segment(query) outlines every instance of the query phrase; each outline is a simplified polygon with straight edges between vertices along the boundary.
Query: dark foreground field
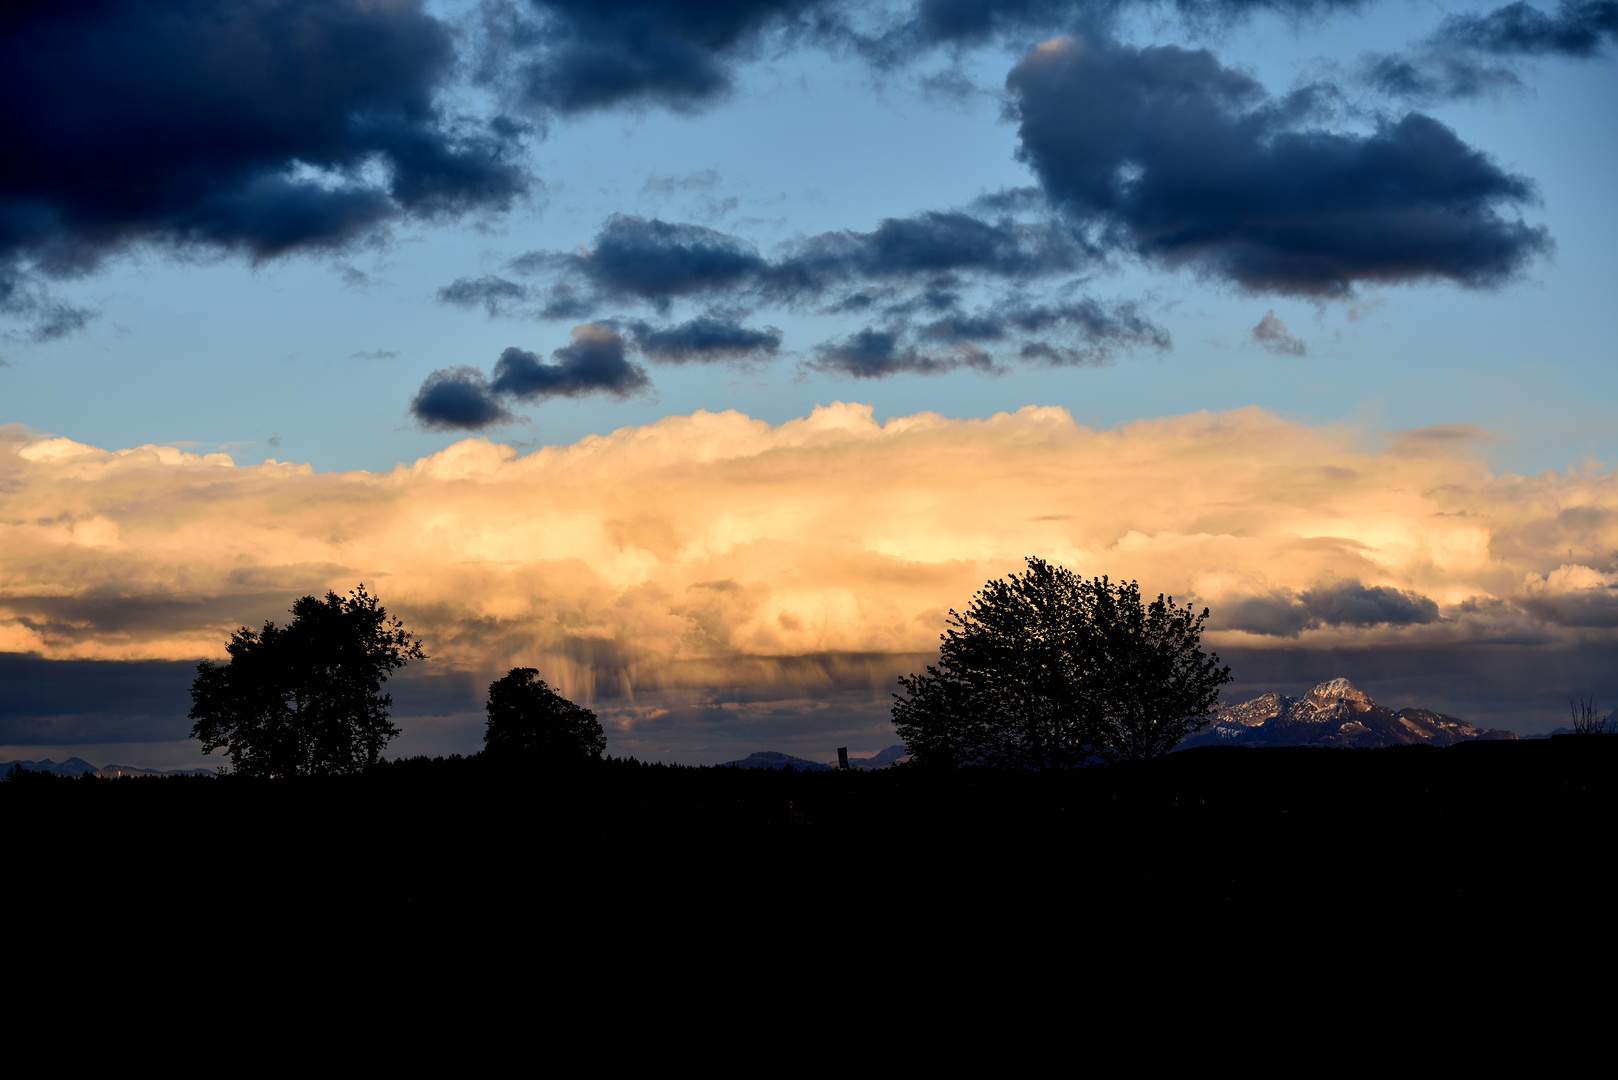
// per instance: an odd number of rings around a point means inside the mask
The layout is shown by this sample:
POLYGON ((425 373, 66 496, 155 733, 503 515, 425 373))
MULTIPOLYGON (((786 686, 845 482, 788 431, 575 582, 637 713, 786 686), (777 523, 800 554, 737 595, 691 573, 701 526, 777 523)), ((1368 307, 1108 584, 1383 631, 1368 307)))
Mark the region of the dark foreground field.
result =
POLYGON ((874 954, 997 929, 997 940, 1027 921, 1031 942, 1051 930, 1151 924, 1167 935, 1224 932, 1334 933, 1359 928, 1520 927, 1609 906, 1618 805, 1618 737, 1576 738, 1369 751, 1212 749, 1184 752, 1149 764, 1048 774, 932 773, 904 767, 860 774, 669 768, 614 761, 577 772, 500 771, 476 760, 400 761, 363 776, 323 781, 173 779, 69 780, 25 777, 0 786, 0 817, 8 839, 7 894, 13 923, 110 944, 135 933, 231 950, 252 933, 341 939, 475 933, 480 936, 691 943, 751 956, 822 948, 874 954))

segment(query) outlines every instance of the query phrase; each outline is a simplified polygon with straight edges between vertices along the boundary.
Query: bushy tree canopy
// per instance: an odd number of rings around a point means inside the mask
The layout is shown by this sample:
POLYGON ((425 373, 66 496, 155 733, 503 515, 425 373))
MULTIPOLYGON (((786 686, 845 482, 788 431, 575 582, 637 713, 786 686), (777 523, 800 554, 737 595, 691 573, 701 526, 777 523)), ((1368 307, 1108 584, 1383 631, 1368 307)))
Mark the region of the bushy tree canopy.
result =
POLYGON ((486 708, 488 715, 484 752, 493 759, 554 765, 598 759, 606 748, 605 733, 595 714, 565 698, 547 685, 534 668, 516 668, 490 685, 486 708))
POLYGON ((270 620, 259 632, 243 627, 232 635, 225 665, 203 660, 191 688, 193 737, 202 741, 204 754, 223 748, 235 773, 254 777, 350 773, 377 762, 384 747, 400 731, 390 720, 391 696, 380 691, 390 673, 413 659, 426 659, 419 642, 361 586, 345 598, 328 591, 324 600, 308 595, 294 602, 291 622, 282 628, 270 620))
POLYGON ((938 665, 898 680, 906 695, 895 695, 893 718, 896 729, 919 765, 975 765, 1046 769, 1158 756, 1209 722, 1221 686, 1231 680, 1230 670, 1199 648, 1207 613, 1176 607, 1171 596, 1143 604, 1136 582, 1113 584, 1105 577, 1087 580, 1037 558, 1028 558, 1026 573, 988 582, 962 615, 951 609, 938 665))

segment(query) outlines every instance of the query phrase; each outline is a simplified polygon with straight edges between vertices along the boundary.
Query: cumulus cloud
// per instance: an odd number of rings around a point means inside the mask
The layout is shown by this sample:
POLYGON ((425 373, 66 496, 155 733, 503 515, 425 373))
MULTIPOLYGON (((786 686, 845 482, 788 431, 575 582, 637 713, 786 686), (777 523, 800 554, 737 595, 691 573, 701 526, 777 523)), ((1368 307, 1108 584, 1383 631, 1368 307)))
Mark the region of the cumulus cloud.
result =
POLYGON ((1526 477, 1494 474, 1464 445, 1417 456, 1371 452, 1355 431, 1301 426, 1255 409, 1145 421, 1102 432, 1079 426, 1062 409, 1032 408, 977 421, 922 414, 876 423, 868 406, 834 405, 777 426, 733 413, 683 415, 528 454, 475 438, 391 472, 324 474, 286 463, 237 468, 228 458, 153 446, 114 452, 7 428, 0 443, 0 650, 57 658, 174 660, 217 655, 234 627, 281 615, 294 596, 366 582, 426 637, 435 665, 484 671, 528 663, 571 692, 619 701, 629 691, 790 685, 798 677, 835 691, 837 665, 798 657, 863 656, 861 680, 934 651, 946 611, 1032 553, 1088 574, 1107 574, 1213 609, 1215 647, 1290 642, 1301 648, 1390 647, 1461 650, 1477 643, 1555 644, 1618 631, 1618 478, 1604 469, 1526 477))
POLYGON ((1470 287, 1496 286, 1518 274, 1551 244, 1545 231, 1503 213, 1535 199, 1532 182, 1503 170, 1436 120, 1417 112, 1383 122, 1371 134, 1336 133, 1320 126, 1328 88, 1312 86, 1277 100, 1247 74, 1221 65, 1211 52, 1168 46, 1141 48, 1100 40, 1070 38, 1047 42, 1027 54, 1008 76, 1009 110, 1019 126, 1019 156, 1034 170, 1048 196, 1099 243, 1127 250, 1166 267, 1187 266, 1251 290, 1319 296, 1346 295, 1359 283, 1445 279, 1470 287))
POLYGON ((453 73, 452 31, 413 0, 375 4, 358 0, 207 0, 179 5, 108 0, 85 6, 30 2, 7 5, 0 42, 0 110, 8 119, 7 167, 0 171, 0 267, 60 277, 85 272, 106 255, 137 243, 240 252, 256 260, 350 243, 401 217, 430 219, 510 206, 528 187, 527 175, 513 159, 524 126, 500 117, 472 120, 448 113, 438 98, 453 73))
POLYGON ((1272 308, 1251 331, 1251 339, 1261 347, 1275 353, 1296 356, 1304 356, 1308 352, 1304 342, 1292 335, 1284 322, 1276 316, 1272 308))
POLYGON ((831 731, 880 748, 894 679, 933 660, 946 612, 1032 554, 1212 609, 1208 640, 1245 680, 1296 692, 1300 672, 1409 675, 1410 704, 1444 708, 1448 685, 1485 686, 1467 708, 1499 707, 1606 670, 1618 631, 1618 477, 1603 467, 1523 477, 1490 472, 1467 439, 1431 439, 1420 454, 1374 450, 1359 431, 1296 424, 1256 409, 1149 420, 1098 432, 1049 407, 962 421, 925 413, 876 423, 869 406, 836 404, 776 426, 732 412, 678 416, 526 454, 477 438, 387 472, 322 473, 284 462, 238 468, 226 457, 151 446, 112 452, 15 428, 0 429, 0 652, 57 660, 184 661, 219 656, 233 628, 282 618, 296 596, 365 583, 425 638, 433 661, 416 674, 466 681, 467 723, 477 728, 477 680, 522 664, 600 712, 616 751, 714 761, 701 748, 787 745, 829 754, 831 731))
POLYGON ((1564 565, 1546 574, 1530 574, 1525 578, 1523 606, 1536 617, 1546 622, 1565 627, 1618 628, 1618 573, 1606 572, 1582 565, 1564 565))

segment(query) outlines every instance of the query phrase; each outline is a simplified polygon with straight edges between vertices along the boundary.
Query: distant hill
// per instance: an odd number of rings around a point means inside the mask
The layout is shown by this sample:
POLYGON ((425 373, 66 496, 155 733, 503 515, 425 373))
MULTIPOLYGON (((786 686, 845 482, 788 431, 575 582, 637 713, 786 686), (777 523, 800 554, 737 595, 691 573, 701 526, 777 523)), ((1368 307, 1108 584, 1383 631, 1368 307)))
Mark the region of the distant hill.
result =
POLYGON ((1181 744, 1180 748, 1219 745, 1268 747, 1305 746, 1364 748, 1410 745, 1446 746, 1469 741, 1518 739, 1513 732, 1482 728, 1455 717, 1425 709, 1405 708, 1396 713, 1379 705, 1342 677, 1315 686, 1298 699, 1273 692, 1240 704, 1219 706, 1214 723, 1181 744))
POLYGON ((757 769, 777 769, 790 768, 800 771, 829 771, 834 767, 778 752, 765 751, 754 753, 743 759, 722 763, 722 767, 757 769))
POLYGON ((870 757, 850 757, 849 761, 851 768, 863 770, 878 769, 895 763, 908 758, 908 753, 904 745, 895 745, 887 748, 870 757))
POLYGON ((99 768, 77 757, 71 757, 60 763, 47 759, 40 761, 25 760, 0 762, 0 780, 3 780, 14 764, 27 771, 69 777, 77 777, 87 774, 110 778, 136 776, 151 776, 216 775, 214 770, 203 768, 164 770, 156 770, 124 765, 112 764, 99 768))
POLYGON ((26 771, 40 773, 48 773, 59 776, 76 777, 89 773, 93 774, 99 772, 97 767, 77 757, 71 757, 62 762, 58 763, 48 759, 41 761, 20 760, 16 761, 0 762, 0 777, 4 777, 14 765, 19 766, 26 771))
MULTIPOLYGON (((835 770, 838 765, 834 762, 826 763, 816 762, 779 752, 765 751, 754 753, 743 759, 722 763, 722 767, 751 768, 791 768, 801 771, 820 771, 835 770)), ((881 768, 907 758, 907 753, 904 745, 896 745, 883 749, 874 755, 866 757, 849 757, 850 768, 857 770, 869 770, 881 768)))
POLYGON ((96 772, 98 776, 111 778, 124 777, 157 776, 217 776, 215 770, 200 767, 189 769, 157 770, 117 764, 108 764, 96 772))

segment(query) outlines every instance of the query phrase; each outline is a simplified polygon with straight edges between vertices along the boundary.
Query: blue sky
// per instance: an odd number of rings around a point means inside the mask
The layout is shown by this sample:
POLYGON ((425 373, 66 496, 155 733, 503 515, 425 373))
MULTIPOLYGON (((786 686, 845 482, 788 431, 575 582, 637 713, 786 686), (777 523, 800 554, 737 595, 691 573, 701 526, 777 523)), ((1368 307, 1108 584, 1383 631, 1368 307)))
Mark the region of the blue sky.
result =
MULTIPOLYGON (((7 420, 106 447, 161 443, 226 449, 244 463, 270 457, 310 462, 318 469, 384 468, 435 451, 464 433, 420 430, 408 406, 429 372, 462 364, 487 369, 508 345, 545 355, 567 343, 571 320, 489 316, 434 299, 451 280, 494 273, 524 251, 568 251, 588 243, 615 212, 713 227, 769 251, 793 238, 842 229, 870 231, 883 219, 966 207, 983 194, 1031 185, 1036 177, 1016 158, 1017 130, 1002 114, 1006 75, 1027 45, 1073 27, 1061 17, 953 57, 938 48, 882 69, 842 46, 778 45, 736 65, 733 92, 689 112, 645 100, 580 115, 546 115, 523 160, 537 183, 506 213, 472 212, 439 224, 400 220, 337 250, 296 251, 265 263, 209 247, 139 245, 114 252, 94 274, 49 284, 54 295, 93 314, 80 332, 35 343, 15 318, 3 348, 7 420), (953 94, 927 87, 927 77, 953 69, 961 76, 953 94)), ((1501 286, 1473 290, 1448 282, 1358 283, 1349 297, 1323 299, 1250 290, 1120 254, 1087 276, 1084 294, 1136 303, 1173 338, 1170 349, 1118 354, 1106 368, 1015 368, 994 376, 970 370, 869 380, 803 370, 814 346, 864 325, 858 317, 764 308, 756 318, 785 332, 781 356, 764 363, 650 367, 651 392, 524 403, 527 420, 488 432, 515 444, 561 443, 669 414, 731 407, 778 423, 835 399, 870 401, 880 417, 924 410, 975 417, 1032 403, 1065 405, 1089 425, 1253 404, 1312 421, 1345 421, 1373 431, 1465 422, 1501 435, 1488 452, 1501 468, 1537 470, 1615 454, 1611 401, 1618 210, 1608 192, 1618 157, 1615 68, 1605 47, 1595 57, 1513 57, 1520 87, 1423 107, 1466 143, 1536 185, 1538 201, 1520 208, 1524 221, 1547 229, 1555 247, 1501 286), (1308 351, 1300 357, 1255 346, 1250 332, 1271 309, 1308 351)), ((1265 13, 1193 27, 1157 8, 1123 18, 1121 41, 1207 48, 1278 95, 1305 82, 1336 78, 1345 96, 1331 129, 1362 132, 1405 106, 1351 82, 1364 54, 1403 49, 1433 33, 1448 14, 1491 11, 1490 6, 1386 3, 1303 17, 1265 13)), ((628 305, 605 305, 598 316, 638 314, 628 305)), ((471 17, 468 8, 442 7, 444 18, 471 17)))

